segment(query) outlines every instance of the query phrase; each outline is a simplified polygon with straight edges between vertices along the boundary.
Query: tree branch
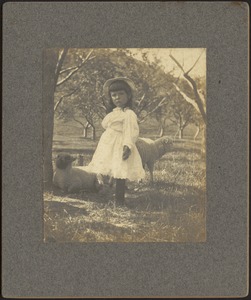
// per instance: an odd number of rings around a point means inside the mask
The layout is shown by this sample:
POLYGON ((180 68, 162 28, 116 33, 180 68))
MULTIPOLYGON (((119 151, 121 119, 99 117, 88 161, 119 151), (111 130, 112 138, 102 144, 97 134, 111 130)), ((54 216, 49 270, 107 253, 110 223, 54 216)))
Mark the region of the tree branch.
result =
POLYGON ((102 105, 99 105, 97 110, 96 113, 97 115, 101 120, 104 116, 106 111, 106 107, 102 105), (101 108, 104 112, 103 114, 100 110, 101 108))
POLYGON ((168 119, 173 123, 176 125, 177 125, 177 120, 173 120, 173 119, 169 117, 168 119))
POLYGON ((186 73, 186 74, 190 74, 189 73, 195 66, 199 60, 202 55, 204 51, 204 48, 203 50, 198 58, 193 65, 186 73))
POLYGON ((59 86, 69 79, 69 78, 79 70, 89 58, 91 54, 93 51, 92 49, 88 54, 85 59, 82 60, 81 64, 80 64, 73 69, 74 70, 70 72, 66 77, 61 80, 62 81, 57 82, 57 86, 59 86))
POLYGON ((192 118, 191 119, 191 115, 188 115, 183 125, 183 129, 184 128, 190 123, 192 118))
POLYGON ((138 102, 138 106, 140 106, 142 102, 145 98, 146 94, 144 93, 140 100, 138 102))
POLYGON ((88 116, 85 115, 85 117, 87 121, 91 126, 92 127, 94 128, 94 124, 92 123, 94 123, 92 119, 91 121, 89 117, 88 119, 88 116))
MULTIPOLYGON (((195 100, 194 101, 196 102, 197 106, 195 106, 193 100, 192 102, 190 101, 191 105, 192 103, 196 109, 196 111, 198 106, 199 111, 201 114, 204 122, 206 125, 206 113, 203 105, 203 101, 199 95, 196 83, 188 74, 195 65, 201 56, 203 52, 201 54, 193 66, 188 72, 185 72, 184 70, 178 61, 170 54, 170 56, 178 66, 182 69, 184 73, 183 75, 185 78, 191 85, 194 91, 195 96, 195 100)), ((191 100, 191 98, 190 98, 183 93, 182 95, 185 99, 186 100, 191 100), (185 95, 186 97, 183 96, 185 95)), ((181 93, 182 93, 180 90, 178 91, 181 93)))
POLYGON ((73 115, 73 120, 80 124, 84 127, 85 127, 85 123, 84 125, 81 121, 77 120, 73 115))
POLYGON ((179 62, 170 54, 169 56, 170 56, 173 61, 174 59, 174 61, 179 67, 183 72, 184 74, 185 72, 183 68, 179 62))
POLYGON ((75 93, 76 91, 80 89, 79 87, 77 88, 68 94, 61 97, 57 102, 54 107, 54 113, 56 111, 59 105, 60 105, 64 98, 68 97, 75 93))
POLYGON ((195 100, 197 105, 199 109, 203 119, 206 125, 206 113, 204 109, 203 102, 198 92, 197 86, 195 81, 187 74, 185 72, 184 77, 192 84, 195 96, 195 100))
POLYGON ((164 97, 153 110, 149 111, 139 122, 140 123, 144 122, 144 121, 146 118, 147 117, 154 112, 160 107, 164 105, 165 103, 166 105, 166 99, 168 98, 164 97))
POLYGON ((182 92, 178 86, 174 83, 173 84, 178 92, 180 93, 187 102, 193 105, 196 110, 200 113, 200 110, 195 100, 194 100, 189 97, 183 92, 182 92))
MULTIPOLYGON (((80 68, 82 66, 82 62, 84 61, 81 57, 82 61, 81 64, 80 64, 77 66, 70 67, 62 70, 59 72, 60 75, 66 72, 73 70, 77 68, 80 68)), ((89 61, 95 58, 95 56, 91 56, 93 57, 89 57, 89 61)))
POLYGON ((206 99, 204 93, 200 90, 198 90, 198 92, 203 103, 204 110, 206 110, 206 99))
POLYGON ((59 55, 58 61, 56 66, 55 73, 55 86, 54 91, 56 88, 58 79, 61 68, 62 68, 63 62, 67 54, 68 50, 68 48, 64 48, 59 55))
POLYGON ((158 99, 154 99, 154 100, 150 102, 151 101, 146 102, 148 101, 143 102, 143 103, 141 107, 139 105, 137 108, 137 113, 140 114, 143 110, 147 109, 150 105, 153 105, 156 101, 157 103, 158 99))
POLYGON ((73 66, 75 67, 71 67, 61 70, 59 73, 60 75, 64 73, 72 70, 78 67, 79 66, 73 66))

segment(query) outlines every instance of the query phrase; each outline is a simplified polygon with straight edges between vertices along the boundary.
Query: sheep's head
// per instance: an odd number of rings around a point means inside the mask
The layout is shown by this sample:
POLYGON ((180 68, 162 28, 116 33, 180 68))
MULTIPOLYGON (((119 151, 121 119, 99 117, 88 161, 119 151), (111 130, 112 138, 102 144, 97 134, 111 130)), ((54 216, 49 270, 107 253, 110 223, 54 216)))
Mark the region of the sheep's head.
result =
POLYGON ((57 155, 56 162, 56 167, 59 169, 65 169, 71 164, 73 164, 71 163, 77 159, 75 158, 69 154, 67 153, 60 153, 57 155))
POLYGON ((173 145, 173 140, 171 138, 167 137, 163 137, 162 139, 162 143, 164 147, 164 148, 166 151, 170 150, 170 149, 173 145))

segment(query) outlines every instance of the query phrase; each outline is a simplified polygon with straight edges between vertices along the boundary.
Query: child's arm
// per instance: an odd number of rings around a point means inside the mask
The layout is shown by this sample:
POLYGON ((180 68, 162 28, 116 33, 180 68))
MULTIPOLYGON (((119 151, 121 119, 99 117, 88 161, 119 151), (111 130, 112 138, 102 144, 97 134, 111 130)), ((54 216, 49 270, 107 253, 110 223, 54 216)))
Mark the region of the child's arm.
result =
POLYGON ((128 109, 126 112, 126 114, 123 131, 123 147, 124 145, 123 152, 123 159, 127 159, 131 153, 131 150, 133 146, 134 146, 139 134, 139 128, 136 115, 133 111, 128 109))

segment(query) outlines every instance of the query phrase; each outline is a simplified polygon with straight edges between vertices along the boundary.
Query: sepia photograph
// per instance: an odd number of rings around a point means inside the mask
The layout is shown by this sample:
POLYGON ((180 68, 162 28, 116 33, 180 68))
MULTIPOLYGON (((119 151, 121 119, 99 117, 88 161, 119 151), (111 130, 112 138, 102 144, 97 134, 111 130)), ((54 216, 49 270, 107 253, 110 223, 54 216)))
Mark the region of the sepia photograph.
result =
POLYGON ((8 2, 3 4, 3 83, 2 104, 3 108, 2 261, 2 295, 8 299, 25 298, 35 299, 92 298, 234 298, 247 297, 249 290, 249 158, 249 57, 249 31, 250 10, 246 2, 166 1, 88 1, 40 2, 8 2))
POLYGON ((43 51, 43 169, 44 191, 44 242, 206 242, 206 48, 104 48, 84 49, 66 48, 62 49, 50 48, 43 51))

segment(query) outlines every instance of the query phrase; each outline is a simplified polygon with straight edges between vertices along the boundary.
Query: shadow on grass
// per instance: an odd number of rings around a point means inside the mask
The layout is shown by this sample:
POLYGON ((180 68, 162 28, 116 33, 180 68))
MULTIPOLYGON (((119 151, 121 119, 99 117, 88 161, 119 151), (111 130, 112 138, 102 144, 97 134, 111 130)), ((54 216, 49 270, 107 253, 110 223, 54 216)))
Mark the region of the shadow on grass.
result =
POLYGON ((145 183, 138 185, 129 185, 126 194, 126 205, 123 207, 115 207, 113 198, 114 188, 106 187, 101 193, 92 193, 84 192, 76 194, 67 194, 57 189, 52 193, 47 193, 45 200, 45 241, 73 241, 84 242, 111 241, 115 242, 162 241, 188 241, 192 242, 205 241, 205 198, 204 193, 195 187, 179 185, 180 184, 157 182, 151 186, 145 183))
MULTIPOLYGON (((69 199, 77 200, 76 203, 77 204, 81 204, 81 201, 89 201, 97 203, 107 203, 110 198, 112 194, 112 193, 111 189, 107 186, 105 185, 102 191, 98 192, 94 192, 82 191, 78 193, 72 193, 70 194, 63 191, 56 187, 53 187, 52 192, 54 197, 65 197, 69 199)), ((71 203, 74 203, 74 201, 71 201, 71 203)))
POLYGON ((143 211, 168 211, 172 213, 176 212, 181 214, 188 212, 192 209, 196 211, 204 212, 205 206, 205 201, 203 192, 198 193, 198 189, 191 187, 187 187, 186 195, 179 193, 179 194, 174 191, 176 187, 172 186, 173 191, 168 191, 160 189, 149 189, 147 190, 143 189, 136 192, 138 193, 132 193, 128 192, 127 195, 126 202, 129 204, 130 208, 143 211))
POLYGON ((51 214, 61 215, 69 214, 73 216, 76 215, 87 215, 88 213, 85 208, 81 207, 80 207, 78 202, 72 202, 68 203, 57 201, 52 201, 54 200, 50 201, 45 201, 44 206, 44 208, 45 212, 50 211, 51 214))
MULTIPOLYGON (((189 186, 182 186, 178 184, 157 182, 151 186, 144 185, 140 185, 136 187, 130 186, 129 187, 126 192, 126 204, 128 209, 140 211, 158 212, 163 211, 168 211, 171 213, 178 213, 183 214, 191 211, 202 212, 204 213, 205 209, 205 195, 202 191, 195 187, 189 186)), ((114 198, 114 187, 104 186, 104 189, 98 193, 84 192, 72 194, 65 193, 58 189, 54 189, 53 194, 56 197, 66 197, 68 200, 68 205, 77 206, 81 207, 81 202, 85 201, 94 203, 102 207, 107 204, 115 201, 114 198)))

